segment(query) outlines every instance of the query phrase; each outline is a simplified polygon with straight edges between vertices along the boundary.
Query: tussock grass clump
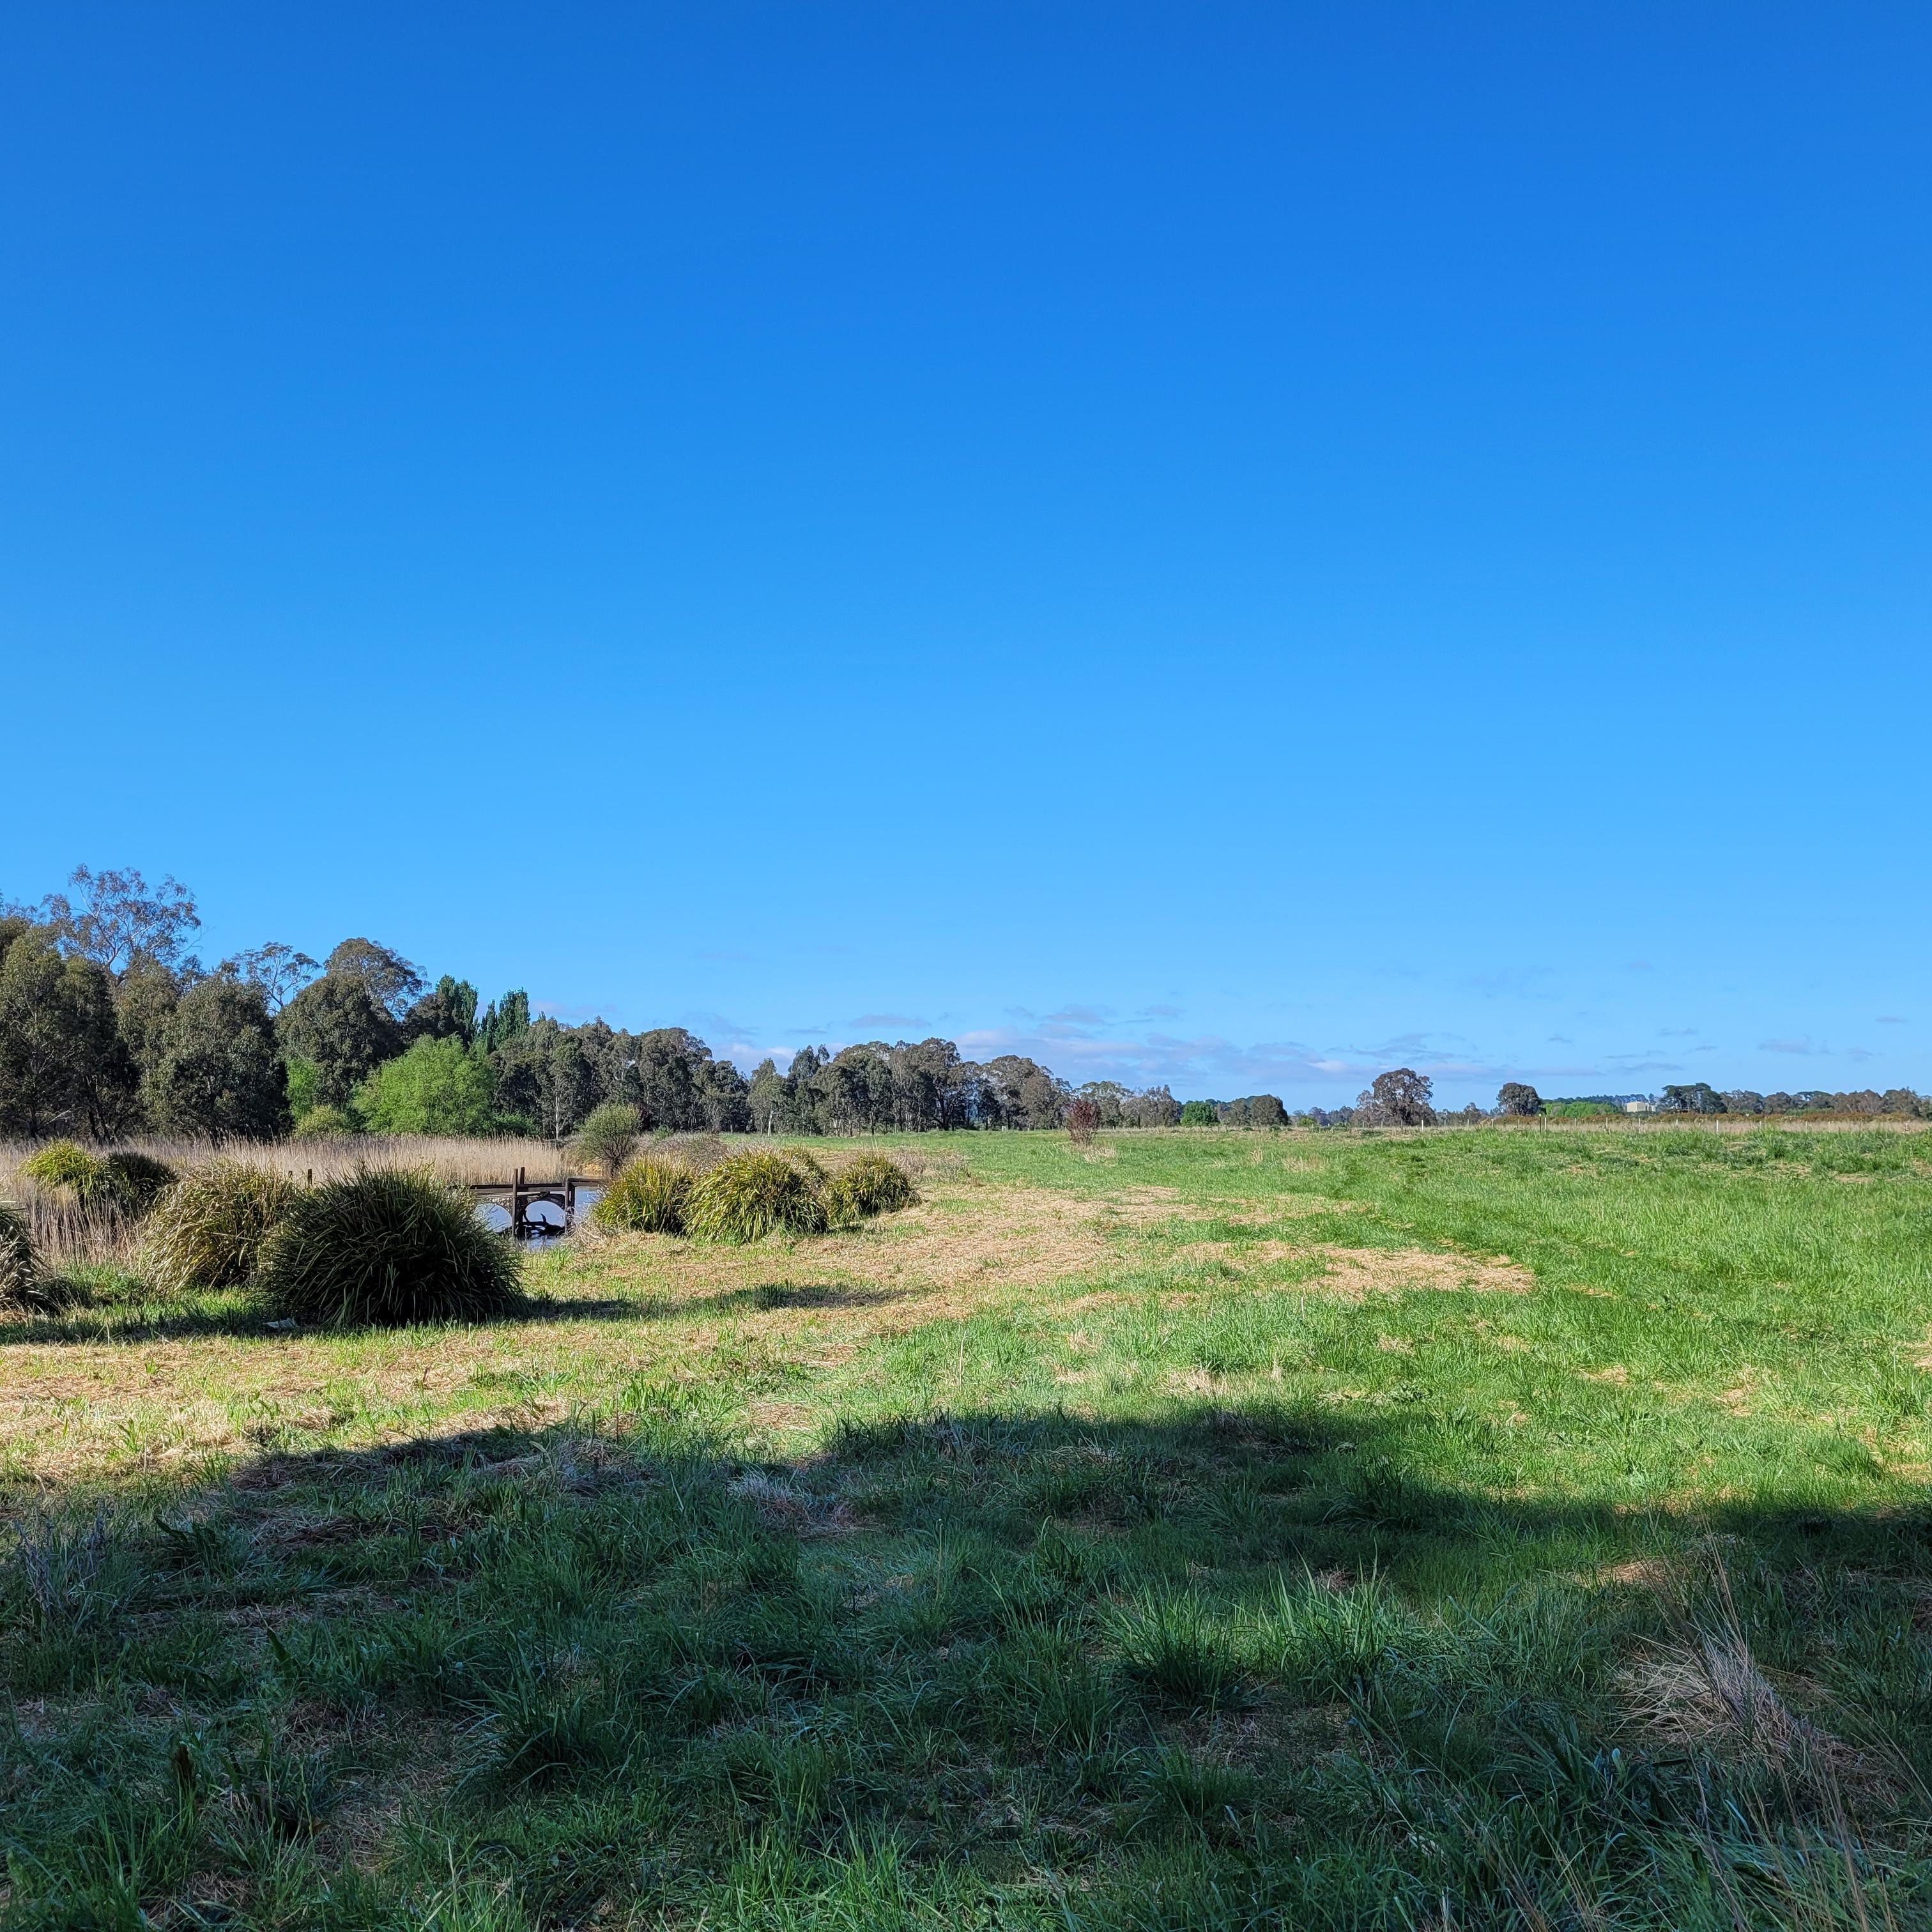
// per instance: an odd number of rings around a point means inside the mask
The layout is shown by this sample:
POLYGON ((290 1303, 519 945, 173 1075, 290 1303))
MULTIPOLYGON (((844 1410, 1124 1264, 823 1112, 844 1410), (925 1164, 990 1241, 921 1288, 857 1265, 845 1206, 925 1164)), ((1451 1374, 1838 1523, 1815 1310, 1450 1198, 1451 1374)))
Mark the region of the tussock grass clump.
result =
POLYGON ((27 1220, 12 1204, 0 1201, 0 1308, 37 1307, 43 1292, 43 1271, 27 1220))
POLYGON ((734 1245, 750 1243, 776 1232, 796 1235, 822 1233, 828 1224, 822 1170, 815 1161, 775 1151, 751 1150, 730 1155, 698 1178, 690 1190, 686 1217, 689 1232, 734 1245))
POLYGON ((176 1170, 164 1160, 136 1150, 122 1150, 109 1154, 99 1160, 92 1182, 82 1189, 82 1201, 90 1204, 98 1200, 110 1201, 128 1216, 137 1219, 147 1214, 178 1177, 176 1170))
POLYGON ((21 1163, 20 1173, 44 1187, 63 1191, 91 1212, 117 1213, 129 1220, 141 1219, 176 1178, 176 1171, 164 1161, 134 1150, 122 1150, 99 1156, 70 1139, 50 1142, 21 1163))
POLYGON ((1198 1600, 1190 1594, 1174 1594, 1150 1598, 1114 1615, 1114 1632, 1126 1672, 1144 1688, 1177 1706, 1210 1709, 1238 1694, 1241 1687, 1240 1669, 1223 1630, 1198 1600))
POLYGON ((273 1169, 230 1160, 218 1160, 188 1172, 166 1190, 154 1207, 143 1256, 144 1270, 155 1287, 175 1292, 193 1286, 218 1288, 240 1285, 256 1274, 268 1238, 302 1194, 294 1181, 273 1169))
POLYGON ((94 1180, 100 1164, 97 1157, 73 1140, 63 1139, 48 1142, 20 1163, 20 1173, 45 1186, 70 1188, 82 1194, 94 1180))
POLYGON ((642 1130, 641 1115, 634 1106, 612 1101, 597 1106, 587 1115, 574 1139, 573 1149, 579 1159, 614 1178, 623 1169, 635 1151, 642 1130))
POLYGON ((832 1178, 825 1189, 828 1218, 832 1225, 842 1226, 916 1204, 919 1198, 910 1178, 898 1163, 881 1154, 868 1153, 861 1155, 832 1178))
POLYGON ((594 1224, 605 1230, 682 1234, 686 1231, 688 1204, 694 1178, 680 1163, 646 1155, 625 1165, 591 1210, 594 1224))
POLYGON ((283 1312, 314 1324, 356 1325, 479 1319, 500 1312, 516 1300, 520 1285, 520 1264, 513 1246, 482 1226, 468 1203, 425 1171, 370 1168, 298 1195, 268 1245, 260 1279, 264 1293, 283 1312))

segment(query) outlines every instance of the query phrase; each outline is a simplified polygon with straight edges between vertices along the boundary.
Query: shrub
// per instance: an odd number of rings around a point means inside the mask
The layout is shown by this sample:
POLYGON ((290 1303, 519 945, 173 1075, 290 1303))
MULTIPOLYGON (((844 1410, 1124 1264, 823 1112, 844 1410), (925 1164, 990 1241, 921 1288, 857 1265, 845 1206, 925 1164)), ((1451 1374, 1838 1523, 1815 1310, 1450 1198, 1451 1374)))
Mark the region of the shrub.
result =
POLYGON ((236 1286, 253 1277, 260 1264, 266 1239, 301 1194, 295 1183, 279 1172, 231 1160, 218 1160, 188 1173, 164 1192, 152 1212, 145 1258, 146 1272, 155 1286, 175 1292, 192 1285, 213 1288, 236 1286))
POLYGON ((19 1172, 44 1186, 72 1188, 78 1193, 82 1193, 95 1175, 100 1163, 97 1157, 73 1141, 63 1139, 50 1142, 22 1162, 19 1172))
POLYGON ((333 1105, 314 1106, 304 1112, 294 1122, 291 1137, 298 1140, 337 1138, 349 1136, 358 1132, 356 1123, 345 1109, 333 1105))
POLYGON ((822 1233, 828 1222, 821 1169, 784 1153, 758 1150, 733 1154, 699 1177, 691 1187, 686 1220, 690 1232, 716 1240, 742 1244, 776 1232, 796 1234, 822 1233))
POLYGON ((644 1156, 625 1165, 592 1208, 592 1218, 596 1226, 613 1230, 681 1234, 686 1232, 688 1204, 694 1178, 680 1164, 652 1156, 644 1156))
POLYGON ((494 1078, 488 1060, 453 1035, 442 1039, 418 1039, 404 1052, 376 1067, 357 1088, 354 1100, 358 1111, 373 1131, 394 1134, 483 1135, 494 1129, 494 1078))
POLYGON ((15 1208, 0 1202, 0 1307, 33 1306, 38 1304, 42 1280, 40 1266, 27 1222, 15 1208))
POLYGON ((520 1285, 519 1261, 512 1244, 484 1228, 469 1203, 427 1172, 367 1168, 298 1195, 268 1244, 260 1280, 265 1294, 285 1313, 310 1322, 346 1325, 479 1319, 514 1304, 520 1285))
POLYGON ((919 1197, 909 1177, 897 1163, 880 1154, 863 1154, 830 1180, 824 1190, 828 1220, 834 1225, 848 1226, 857 1220, 896 1210, 916 1203, 919 1197))
POLYGON ((1091 1099, 1083 1097, 1075 1100, 1067 1111, 1066 1123, 1070 1138, 1078 1144, 1090 1144, 1101 1123, 1100 1109, 1091 1099))
POLYGON ((1180 1124, 1186 1126, 1214 1126, 1220 1124, 1219 1114, 1213 1101, 1192 1100, 1184 1103, 1180 1110, 1180 1124))
POLYGON ((574 1149, 581 1160, 597 1167, 608 1176, 615 1178, 631 1160, 641 1134, 642 1119, 637 1108, 623 1102, 610 1102, 596 1107, 586 1118, 574 1138, 574 1149))

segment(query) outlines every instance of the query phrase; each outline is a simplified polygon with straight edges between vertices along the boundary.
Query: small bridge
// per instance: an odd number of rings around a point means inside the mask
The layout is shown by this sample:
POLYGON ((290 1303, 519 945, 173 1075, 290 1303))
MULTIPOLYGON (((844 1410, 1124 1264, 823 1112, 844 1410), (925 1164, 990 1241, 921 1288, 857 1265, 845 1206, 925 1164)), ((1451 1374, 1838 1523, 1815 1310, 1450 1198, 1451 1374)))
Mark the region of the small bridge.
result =
POLYGON ((524 1168, 518 1168, 512 1180, 503 1182, 472 1182, 467 1185, 480 1205, 500 1197, 510 1217, 509 1232, 518 1240, 544 1239, 568 1231, 577 1216, 578 1190, 588 1187, 602 1189, 606 1184, 594 1177, 565 1176, 556 1179, 530 1180, 524 1168))

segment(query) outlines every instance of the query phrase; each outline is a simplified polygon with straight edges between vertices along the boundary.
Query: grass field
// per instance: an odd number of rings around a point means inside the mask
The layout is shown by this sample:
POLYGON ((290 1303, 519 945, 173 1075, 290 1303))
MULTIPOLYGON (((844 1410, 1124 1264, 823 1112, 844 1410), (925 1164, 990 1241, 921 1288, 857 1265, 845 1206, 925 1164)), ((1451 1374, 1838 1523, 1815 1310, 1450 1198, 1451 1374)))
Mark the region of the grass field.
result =
POLYGON ((16 1926, 916 1928, 1910 1926, 1932 1923, 1932 1142, 1915 1134, 1646 1130, 1368 1137, 1228 1133, 964 1136, 910 1144, 922 1204, 849 1235, 734 1251, 644 1236, 569 1243, 532 1260, 527 1308, 485 1328, 349 1334, 271 1334, 244 1292, 148 1306, 104 1271, 88 1305, 0 1328, 0 1476, 17 1543, 0 1573, 0 1828, 8 1861, 0 1924, 16 1926))

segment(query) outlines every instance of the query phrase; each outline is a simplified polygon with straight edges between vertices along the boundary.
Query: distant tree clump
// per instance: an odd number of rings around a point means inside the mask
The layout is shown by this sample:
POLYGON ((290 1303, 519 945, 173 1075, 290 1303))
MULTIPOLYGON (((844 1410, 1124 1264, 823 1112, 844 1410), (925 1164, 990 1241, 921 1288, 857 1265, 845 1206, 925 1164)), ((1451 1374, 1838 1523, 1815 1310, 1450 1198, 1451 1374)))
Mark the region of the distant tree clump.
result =
POLYGON ((1217 1126, 1221 1122, 1217 1104, 1211 1100, 1196 1100, 1182 1103, 1179 1125, 1184 1126, 1217 1126))
POLYGON ((405 1046, 403 1028, 360 974, 328 972, 304 988, 286 1006, 275 1022, 285 1054, 314 1068, 314 1088, 308 1104, 348 1106, 360 1084, 380 1064, 398 1055, 405 1046))
POLYGON ((1165 1084, 1152 1086, 1138 1092, 1128 1094, 1121 1102, 1122 1125, 1132 1127, 1171 1127, 1180 1124, 1183 1108, 1165 1084))
POLYGON ((424 982, 418 970, 392 949, 364 938, 353 938, 340 941, 330 952, 324 964, 325 975, 358 983, 393 1020, 400 1022, 411 1002, 422 992, 424 982))
POLYGON ((260 986, 217 975, 202 980, 184 992, 159 1042, 155 1058, 142 1084, 149 1113, 156 1125, 166 1130, 215 1142, 274 1138, 288 1126, 285 1072, 282 1052, 260 986))
POLYGON ((1687 1084, 1665 1086, 1658 1105, 1659 1111, 1667 1113, 1702 1114, 1719 1114, 1726 1111, 1724 1099, 1704 1082, 1687 1084))
POLYGON ((1220 1125, 1244 1129, 1279 1128, 1287 1125, 1288 1118, 1286 1108, 1278 1097, 1269 1094, 1241 1097, 1231 1101, 1211 1102, 1220 1125))
POLYGON ((1378 1076, 1369 1089, 1358 1097, 1354 1116, 1358 1124, 1411 1127, 1431 1125, 1436 1119, 1431 1079, 1410 1068, 1397 1068, 1378 1076))
POLYGON ((400 1055, 375 1069, 356 1088, 354 1110, 369 1130, 382 1133, 474 1136, 488 1134, 495 1127, 494 1082, 488 1062, 455 1036, 419 1038, 400 1055))
POLYGON ((1524 1083, 1511 1082, 1503 1084, 1497 1095, 1496 1110, 1498 1114, 1514 1118, 1533 1117, 1541 1114, 1544 1102, 1534 1087, 1524 1083))
POLYGON ((136 1068, 118 1029, 112 980, 103 964, 76 952, 62 952, 54 929, 39 926, 17 933, 0 957, 0 1130, 33 1138, 65 1129, 104 1139, 122 1130, 135 1112, 136 1068))
POLYGON ((478 994, 475 986, 446 974, 440 978, 434 988, 412 1004, 404 1016, 404 1032, 411 1040, 455 1038, 467 1046, 476 1040, 478 994))

